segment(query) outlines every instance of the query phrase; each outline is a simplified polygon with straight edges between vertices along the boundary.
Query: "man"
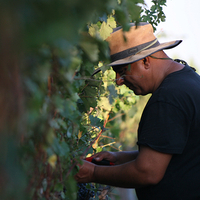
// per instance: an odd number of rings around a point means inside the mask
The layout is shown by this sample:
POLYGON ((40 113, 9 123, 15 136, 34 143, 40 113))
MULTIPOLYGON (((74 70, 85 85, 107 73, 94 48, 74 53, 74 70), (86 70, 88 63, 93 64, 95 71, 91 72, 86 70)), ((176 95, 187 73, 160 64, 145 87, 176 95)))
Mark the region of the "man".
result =
POLYGON ((116 73, 116 81, 117 85, 126 85, 138 95, 152 94, 143 112, 138 130, 138 151, 126 152, 102 152, 92 156, 98 161, 106 159, 116 164, 113 166, 100 166, 84 161, 78 173, 74 176, 78 182, 93 182, 126 188, 135 188, 139 200, 185 200, 200 199, 200 96, 200 78, 198 74, 183 61, 175 61, 169 58, 163 50, 175 47, 181 42, 181 40, 160 44, 157 40, 153 33, 152 25, 146 23, 140 23, 138 27, 133 24, 129 32, 122 32, 122 29, 118 28, 111 34, 107 40, 109 42, 112 62, 111 65, 116 73))

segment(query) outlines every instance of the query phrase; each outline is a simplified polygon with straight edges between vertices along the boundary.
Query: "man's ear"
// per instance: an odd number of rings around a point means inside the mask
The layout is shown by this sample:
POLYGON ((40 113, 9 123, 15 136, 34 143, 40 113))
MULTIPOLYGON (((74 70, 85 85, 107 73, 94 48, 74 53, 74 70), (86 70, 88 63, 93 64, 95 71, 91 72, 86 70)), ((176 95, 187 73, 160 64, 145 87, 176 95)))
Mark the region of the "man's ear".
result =
POLYGON ((143 61, 143 62, 145 69, 149 69, 150 67, 150 57, 148 56, 144 58, 143 61))

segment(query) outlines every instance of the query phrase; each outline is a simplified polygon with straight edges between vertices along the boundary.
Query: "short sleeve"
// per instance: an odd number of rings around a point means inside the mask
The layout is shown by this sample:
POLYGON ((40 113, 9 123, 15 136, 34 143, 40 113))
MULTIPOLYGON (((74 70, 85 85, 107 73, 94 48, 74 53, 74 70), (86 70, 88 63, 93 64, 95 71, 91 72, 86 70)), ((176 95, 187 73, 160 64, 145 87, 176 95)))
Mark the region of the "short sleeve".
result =
POLYGON ((189 127, 187 118, 183 112, 178 108, 171 104, 164 102, 154 102, 154 103, 145 108, 140 121, 138 132, 138 140, 137 144, 140 145, 148 146, 153 149, 160 152, 174 154, 180 154, 182 153, 187 142, 189 132, 187 127, 189 127))

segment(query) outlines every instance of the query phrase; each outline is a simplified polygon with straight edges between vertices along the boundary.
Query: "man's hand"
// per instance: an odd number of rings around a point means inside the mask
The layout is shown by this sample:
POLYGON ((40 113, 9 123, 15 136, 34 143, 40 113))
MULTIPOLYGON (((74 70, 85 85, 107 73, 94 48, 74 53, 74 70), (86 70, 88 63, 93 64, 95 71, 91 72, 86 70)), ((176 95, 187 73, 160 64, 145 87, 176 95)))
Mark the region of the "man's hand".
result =
POLYGON ((101 152, 100 152, 96 154, 95 154, 91 157, 95 158, 96 161, 99 162, 103 160, 104 159, 109 161, 115 164, 116 164, 117 160, 117 156, 116 156, 115 152, 103 151, 101 152))
POLYGON ((94 178, 94 171, 95 165, 93 163, 83 160, 83 164, 81 165, 82 164, 78 164, 79 168, 79 169, 78 173, 74 176, 76 181, 82 183, 84 183, 93 182, 94 178))
POLYGON ((138 151, 129 151, 113 152, 104 151, 93 155, 92 157, 96 159, 95 160, 99 162, 100 161, 104 159, 109 161, 113 163, 115 164, 113 165, 117 165, 125 163, 131 161, 135 160, 138 155, 138 151))

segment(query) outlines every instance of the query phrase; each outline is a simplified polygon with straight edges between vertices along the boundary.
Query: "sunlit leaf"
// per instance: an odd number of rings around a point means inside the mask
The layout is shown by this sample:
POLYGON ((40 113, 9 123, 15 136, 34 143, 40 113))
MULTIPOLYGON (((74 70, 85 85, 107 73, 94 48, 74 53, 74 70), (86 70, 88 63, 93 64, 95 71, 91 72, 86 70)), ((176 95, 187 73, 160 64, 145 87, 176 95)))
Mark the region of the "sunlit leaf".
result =
POLYGON ((107 24, 112 28, 116 28, 116 22, 114 18, 114 16, 113 18, 112 16, 107 19, 107 24))
POLYGON ((48 163, 52 166, 50 167, 55 168, 57 160, 57 156, 58 155, 55 154, 51 155, 48 159, 48 163))
POLYGON ((99 32, 99 28, 98 25, 94 24, 91 24, 89 28, 89 31, 88 31, 91 36, 95 37, 98 32, 99 32))
POLYGON ((78 135, 78 139, 80 139, 82 136, 82 131, 79 131, 78 135))
POLYGON ((107 37, 109 37, 113 30, 106 22, 103 22, 101 26, 100 31, 99 30, 100 35, 104 41, 107 37))

